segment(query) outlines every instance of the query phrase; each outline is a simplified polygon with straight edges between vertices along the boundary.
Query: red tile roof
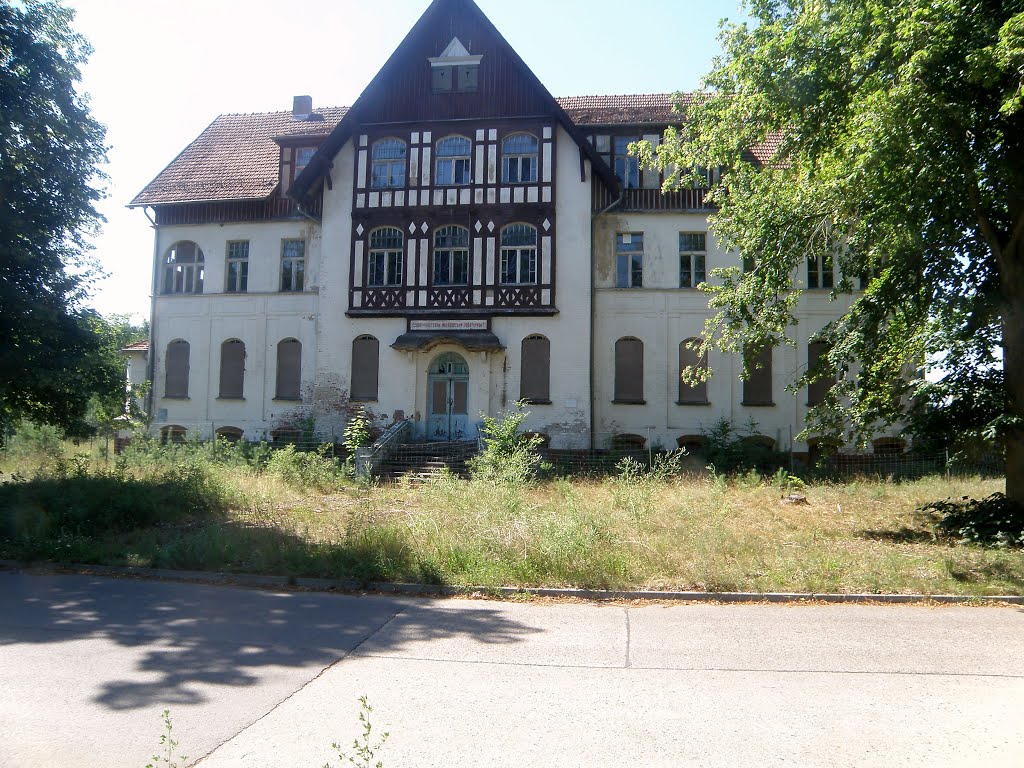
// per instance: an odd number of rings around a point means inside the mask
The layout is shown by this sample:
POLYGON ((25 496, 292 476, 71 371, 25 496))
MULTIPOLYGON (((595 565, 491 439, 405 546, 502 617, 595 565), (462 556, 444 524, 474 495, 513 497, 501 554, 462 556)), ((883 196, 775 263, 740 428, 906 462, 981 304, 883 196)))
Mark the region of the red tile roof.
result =
POLYGON ((129 206, 223 200, 262 199, 271 195, 278 186, 280 151, 274 137, 298 135, 326 135, 337 125, 347 111, 347 107, 316 109, 313 114, 322 118, 305 121, 294 120, 290 111, 266 113, 228 114, 219 116, 133 199, 129 206))
MULTIPOLYGON (((154 205, 175 203, 259 199, 267 198, 278 188, 280 149, 274 138, 301 135, 327 136, 348 112, 348 106, 314 110, 320 120, 296 121, 290 111, 223 115, 217 118, 132 200, 130 206, 154 205)), ((627 95, 559 97, 557 101, 575 123, 581 126, 647 124, 658 126, 680 122, 681 114, 673 111, 674 94, 633 94, 627 95)), ((781 135, 773 135, 765 142, 753 148, 752 153, 759 162, 766 163, 779 147, 781 135)), ((693 94, 683 94, 683 104, 689 103, 693 94)))
POLYGON ((769 164, 774 158, 781 146, 783 135, 781 131, 777 131, 768 135, 763 143, 752 146, 750 151, 757 161, 763 165, 769 164))
MULTIPOLYGON (((556 100, 577 125, 649 124, 660 124, 679 123, 683 115, 672 110, 675 103, 674 94, 663 93, 661 94, 643 94, 558 97, 556 100)), ((682 107, 692 101, 692 94, 682 94, 682 107)))
POLYGON ((121 349, 122 352, 149 351, 149 340, 144 340, 138 342, 132 343, 121 349))

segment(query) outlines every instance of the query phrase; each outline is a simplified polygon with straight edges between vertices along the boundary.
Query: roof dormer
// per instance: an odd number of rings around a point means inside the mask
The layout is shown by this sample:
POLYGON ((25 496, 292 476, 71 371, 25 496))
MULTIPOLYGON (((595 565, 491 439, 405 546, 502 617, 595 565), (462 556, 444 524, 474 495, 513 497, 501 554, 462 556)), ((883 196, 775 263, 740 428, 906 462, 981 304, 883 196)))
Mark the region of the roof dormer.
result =
POLYGON ((483 55, 472 55, 458 37, 454 37, 439 56, 428 58, 432 71, 432 89, 434 93, 459 92, 476 92, 478 88, 480 63, 483 55))

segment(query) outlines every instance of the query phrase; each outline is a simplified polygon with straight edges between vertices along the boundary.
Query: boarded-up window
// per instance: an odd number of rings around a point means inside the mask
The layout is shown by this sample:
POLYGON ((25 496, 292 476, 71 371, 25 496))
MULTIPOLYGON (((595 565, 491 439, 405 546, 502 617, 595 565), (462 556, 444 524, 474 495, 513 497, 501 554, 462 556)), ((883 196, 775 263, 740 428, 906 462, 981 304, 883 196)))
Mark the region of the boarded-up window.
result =
POLYGON ((773 405, 772 392, 772 347, 766 346, 747 359, 751 369, 749 377, 743 384, 743 405, 773 405))
MULTIPOLYGON (((825 399, 829 390, 835 381, 834 375, 825 375, 824 377, 812 382, 808 387, 808 405, 816 405, 822 403, 825 399)), ((824 342, 816 341, 808 344, 808 370, 812 372, 820 365, 828 365, 824 359, 828 351, 828 347, 824 342)))
POLYGON ((379 365, 379 341, 371 335, 362 335, 353 340, 352 349, 351 389, 350 396, 352 400, 363 401, 376 401, 378 397, 379 365))
POLYGON ((520 388, 520 399, 534 403, 543 403, 550 402, 550 341, 542 335, 532 335, 522 340, 520 388))
POLYGON ((168 344, 166 353, 165 366, 166 371, 165 390, 165 398, 187 398, 189 386, 189 369, 190 347, 189 343, 183 340, 175 340, 168 344))
POLYGON ((682 377, 687 368, 702 369, 707 369, 707 354, 700 355, 698 348, 702 340, 698 338, 689 338, 679 344, 679 390, 678 403, 683 404, 704 404, 708 402, 706 381, 693 385, 687 383, 682 377))
POLYGON ((614 401, 624 403, 643 403, 643 342, 636 338, 627 337, 618 339, 615 345, 615 362, 614 401))
POLYGON ((162 444, 173 443, 182 443, 186 442, 187 436, 185 428, 179 425, 168 425, 160 429, 161 441, 162 444))
POLYGON ((217 429, 215 433, 216 437, 227 441, 231 443, 236 443, 242 439, 244 433, 242 429, 231 426, 225 426, 217 429))
POLYGON ((301 399, 300 391, 301 385, 301 343, 295 339, 286 339, 279 342, 277 349, 277 364, 276 399, 285 399, 296 400, 301 399))
POLYGON ((222 342, 221 347, 220 376, 219 398, 239 399, 243 398, 245 358, 245 344, 236 338, 222 342))

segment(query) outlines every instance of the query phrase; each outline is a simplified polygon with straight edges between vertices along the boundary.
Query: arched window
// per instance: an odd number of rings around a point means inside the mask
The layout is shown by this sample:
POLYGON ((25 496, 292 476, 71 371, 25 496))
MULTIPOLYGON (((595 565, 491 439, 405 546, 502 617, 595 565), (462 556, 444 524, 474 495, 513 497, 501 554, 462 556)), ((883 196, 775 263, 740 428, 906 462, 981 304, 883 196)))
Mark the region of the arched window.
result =
POLYGON ((501 232, 501 246, 500 283, 505 284, 535 284, 537 280, 537 229, 530 225, 518 223, 507 226, 501 232))
POLYGON ((435 231, 433 261, 433 286, 461 285, 468 285, 469 253, 469 229, 454 225, 440 228, 435 231))
POLYGON ((385 138, 374 143, 372 149, 371 187, 379 189, 386 188, 400 188, 405 186, 407 148, 405 142, 396 138, 385 138))
POLYGON ((533 183, 537 182, 538 156, 538 141, 536 137, 530 134, 519 133, 506 136, 502 143, 502 175, 504 183, 533 183))
POLYGON ((203 253, 197 244, 191 241, 180 241, 173 244, 168 250, 164 259, 162 294, 199 294, 203 292, 204 267, 204 257, 203 253))
POLYGON ((301 363, 302 345, 298 340, 291 338, 280 341, 277 347, 276 399, 287 400, 301 400, 301 363))
POLYGON ((743 383, 743 397, 742 404, 757 406, 774 405, 772 394, 772 347, 766 345, 748 359, 751 370, 749 377, 743 383))
MULTIPOLYGON (((835 381, 835 376, 833 372, 808 384, 808 405, 814 406, 823 402, 835 381)), ((808 371, 812 372, 819 366, 827 366, 827 360, 824 359, 828 352, 828 345, 821 341, 813 341, 808 344, 808 371)))
POLYGON ((471 141, 463 136, 450 136, 440 140, 437 144, 436 150, 435 173, 435 183, 439 186, 465 185, 470 183, 471 175, 471 141))
POLYGON ((372 287, 397 286, 402 285, 403 275, 404 253, 403 249, 404 237, 402 230, 391 227, 384 227, 371 231, 369 239, 369 250, 367 274, 367 285, 372 287))
POLYGON ((520 399, 533 403, 550 403, 550 342, 545 336, 535 334, 524 338, 522 342, 521 359, 520 392, 520 399))
POLYGON ((187 431, 184 426, 176 425, 169 425, 160 429, 161 444, 174 443, 180 444, 186 442, 187 436, 187 431))
POLYGON ((694 385, 690 385, 683 380, 683 373, 689 367, 707 370, 707 354, 700 355, 698 348, 702 341, 700 338, 689 338, 679 344, 679 390, 678 403, 683 404, 704 404, 708 403, 707 390, 707 381, 694 385))
POLYGON ((238 443, 242 438, 244 433, 242 429, 231 426, 226 426, 216 429, 215 436, 219 439, 223 439, 231 443, 238 443))
POLYGON ((237 339, 225 340, 221 345, 219 397, 229 399, 243 399, 245 360, 245 346, 243 342, 237 339))
POLYGON ((189 382, 190 346, 188 342, 180 339, 171 342, 167 345, 165 361, 165 398, 188 398, 189 382))
POLYGON ((379 342, 373 335, 361 335, 353 340, 352 347, 351 380, 350 400, 358 401, 376 401, 378 397, 379 365, 379 342))
POLYGON ((615 348, 615 362, 614 401, 618 403, 642 404, 644 400, 643 391, 643 341, 633 337, 624 337, 616 341, 615 348))

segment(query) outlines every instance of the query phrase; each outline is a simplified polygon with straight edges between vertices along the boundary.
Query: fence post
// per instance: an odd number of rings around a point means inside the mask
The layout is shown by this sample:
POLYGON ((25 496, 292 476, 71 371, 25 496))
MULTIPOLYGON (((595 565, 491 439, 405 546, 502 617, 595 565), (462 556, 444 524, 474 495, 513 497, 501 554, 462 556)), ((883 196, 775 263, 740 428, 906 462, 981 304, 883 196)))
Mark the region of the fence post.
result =
POLYGON ((951 479, 951 469, 948 448, 945 451, 945 469, 946 479, 949 483, 951 479))

